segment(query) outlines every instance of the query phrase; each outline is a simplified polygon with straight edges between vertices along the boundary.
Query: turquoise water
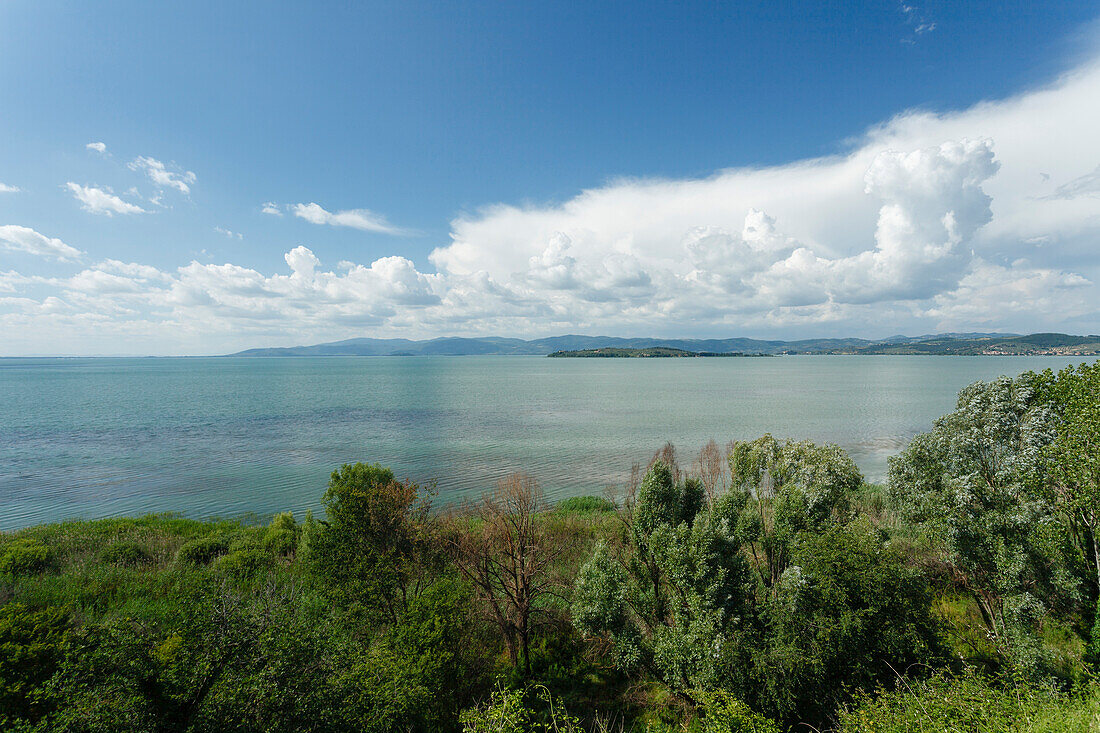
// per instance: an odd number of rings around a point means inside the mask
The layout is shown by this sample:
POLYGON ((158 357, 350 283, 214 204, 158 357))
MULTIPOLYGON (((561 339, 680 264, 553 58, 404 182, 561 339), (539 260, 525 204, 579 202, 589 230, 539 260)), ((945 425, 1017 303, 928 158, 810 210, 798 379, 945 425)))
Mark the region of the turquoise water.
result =
POLYGON ((686 457, 714 437, 720 443, 764 434, 833 442, 847 449, 870 480, 884 478, 887 458, 952 406, 956 392, 971 381, 1081 361, 1051 357, 815 356, 737 359, 553 359, 517 356, 483 357, 58 359, 0 359, 0 530, 63 519, 174 511, 199 518, 317 508, 331 469, 347 461, 377 461, 418 482, 436 482, 442 502, 475 495, 517 469, 534 475, 552 498, 595 492, 626 481, 633 463, 643 463, 666 441, 672 441, 686 457))

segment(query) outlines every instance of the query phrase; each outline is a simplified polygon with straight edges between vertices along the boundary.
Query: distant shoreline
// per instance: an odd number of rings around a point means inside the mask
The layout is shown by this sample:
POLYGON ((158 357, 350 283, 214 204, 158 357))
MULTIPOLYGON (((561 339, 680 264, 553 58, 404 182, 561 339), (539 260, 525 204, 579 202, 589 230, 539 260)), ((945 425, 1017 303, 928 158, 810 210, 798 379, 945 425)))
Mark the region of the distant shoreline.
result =
POLYGON ((305 346, 248 349, 229 356, 261 357, 284 356, 354 356, 505 355, 564 356, 586 358, 606 356, 589 352, 607 352, 611 358, 710 356, 803 355, 844 354, 861 355, 1095 356, 1100 355, 1100 335, 1082 336, 1058 333, 1039 333, 1027 335, 986 333, 949 333, 914 337, 898 336, 875 340, 856 338, 830 338, 787 341, 744 338, 706 339, 650 338, 567 335, 530 340, 498 337, 447 337, 425 340, 359 338, 305 346))
POLYGON ((683 358, 706 357, 771 357, 775 354, 732 352, 721 353, 717 352, 696 352, 680 349, 661 347, 651 348, 603 348, 554 352, 546 356, 553 358, 683 358))

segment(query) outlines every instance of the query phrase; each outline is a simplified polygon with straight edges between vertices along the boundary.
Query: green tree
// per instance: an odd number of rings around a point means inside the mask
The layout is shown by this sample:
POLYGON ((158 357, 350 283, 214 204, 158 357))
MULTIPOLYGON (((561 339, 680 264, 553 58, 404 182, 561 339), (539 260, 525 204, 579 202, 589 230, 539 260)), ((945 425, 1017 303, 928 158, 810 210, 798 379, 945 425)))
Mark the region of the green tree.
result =
POLYGON ((674 481, 671 465, 657 459, 646 473, 634 502, 627 509, 623 536, 615 545, 600 543, 577 577, 572 608, 576 626, 583 634, 604 636, 612 643, 618 667, 625 670, 645 669, 679 695, 690 700, 690 690, 712 686, 718 675, 717 658, 741 619, 749 568, 734 533, 734 520, 741 508, 736 494, 724 494, 707 507, 702 483, 695 479, 674 481))
POLYGON ((939 628, 931 613, 931 593, 927 580, 918 571, 908 568, 903 557, 880 540, 867 520, 862 517, 846 525, 832 524, 819 533, 805 532, 792 553, 791 562, 762 608, 767 631, 761 643, 749 652, 751 676, 742 675, 743 661, 733 660, 729 666, 745 699, 774 717, 792 725, 800 721, 822 726, 853 690, 870 689, 905 672, 913 663, 936 663, 944 658, 939 628))
POLYGON ((327 526, 311 540, 310 552, 317 565, 333 585, 334 591, 359 604, 371 615, 394 624, 406 610, 410 601, 430 582, 439 566, 439 551, 433 540, 435 529, 430 510, 430 498, 413 483, 396 481, 392 471, 377 464, 355 463, 334 471, 323 499, 327 516, 327 526))
POLYGON ((738 519, 738 535, 752 552, 757 573, 764 589, 774 588, 787 568, 798 537, 804 532, 818 532, 832 522, 847 518, 850 496, 863 484, 863 478, 855 464, 843 450, 833 445, 817 446, 810 442, 779 442, 769 434, 756 440, 733 442, 728 457, 733 490, 739 497, 737 502, 744 505, 738 519))
POLYGON ((1006 378, 971 384, 959 393, 956 410, 935 421, 932 431, 916 436, 901 455, 890 459, 889 488, 892 500, 910 520, 925 525, 942 539, 966 589, 973 595, 991 638, 1022 667, 1034 669, 1041 661, 1035 630, 1051 604, 1072 596, 1077 585, 1068 572, 1061 549, 1064 527, 1046 492, 1046 455, 1055 435, 1053 413, 1041 400, 1035 375, 1027 372, 1016 379, 1006 378))
POLYGON ((1055 437, 1046 450, 1053 502, 1065 519, 1073 546, 1080 558, 1092 602, 1093 627, 1087 653, 1087 662, 1100 666, 1100 362, 1067 367, 1056 374, 1049 369, 1037 377, 1042 399, 1050 405, 1054 413, 1055 437))
POLYGON ((462 701, 470 699, 473 690, 481 683, 483 662, 470 637, 470 592, 468 587, 448 578, 432 584, 411 601, 403 618, 372 640, 363 654, 350 659, 339 680, 347 707, 347 720, 352 730, 370 733, 409 732, 431 733, 456 729, 462 701))

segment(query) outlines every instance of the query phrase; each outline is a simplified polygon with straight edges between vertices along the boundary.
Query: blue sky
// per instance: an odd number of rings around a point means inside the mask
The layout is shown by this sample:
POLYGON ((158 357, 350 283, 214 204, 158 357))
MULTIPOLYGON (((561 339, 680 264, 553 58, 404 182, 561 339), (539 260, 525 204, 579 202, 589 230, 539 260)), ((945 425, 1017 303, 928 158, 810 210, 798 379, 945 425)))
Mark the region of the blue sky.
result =
POLYGON ((0 184, 19 190, 0 193, 0 333, 10 346, 0 353, 194 353, 364 335, 611 333, 626 335, 878 335, 966 328, 1100 330, 1093 287, 1099 211, 1090 173, 1100 169, 1100 149, 1077 131, 1096 88, 1096 3, 422 3, 4 2, 0 10, 0 184), (1058 201, 1021 223, 999 213, 1016 201, 1058 201), (1028 100, 1046 92, 1066 102, 1034 120, 1028 100), (1060 140, 1047 161, 1043 139, 1018 140, 1023 127, 1060 140), (718 262, 759 260, 755 270, 729 270, 718 262), (1010 293, 988 292, 995 280, 1018 283, 1010 293))

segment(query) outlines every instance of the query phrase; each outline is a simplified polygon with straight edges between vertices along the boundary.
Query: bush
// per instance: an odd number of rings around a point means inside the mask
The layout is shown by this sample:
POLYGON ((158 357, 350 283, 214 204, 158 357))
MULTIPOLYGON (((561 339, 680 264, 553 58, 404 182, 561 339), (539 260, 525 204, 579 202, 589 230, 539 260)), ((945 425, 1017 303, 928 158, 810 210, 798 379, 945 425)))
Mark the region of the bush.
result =
POLYGON ((297 538, 296 534, 293 530, 272 528, 267 530, 262 541, 262 548, 270 554, 281 556, 289 556, 293 554, 297 545, 297 538))
POLYGON ((262 549, 240 549, 229 553, 218 559, 214 567, 219 572, 239 578, 245 578, 254 574, 258 571, 270 567, 272 563, 272 556, 262 549))
POLYGON ((593 496, 580 496, 565 499, 558 504, 558 510, 564 512, 587 513, 606 512, 615 511, 617 507, 615 503, 605 498, 593 496))
POLYGON ((190 565, 208 565, 215 559, 225 554, 228 550, 228 542, 222 537, 214 537, 208 536, 189 541, 179 548, 177 559, 180 563, 190 565))
POLYGON ((751 710, 747 704, 724 691, 698 691, 695 695, 703 715, 701 733, 780 733, 780 728, 774 721, 751 710))
POLYGON ((7 544, 0 553, 0 574, 16 576, 28 576, 41 573, 48 567, 51 557, 50 549, 45 544, 30 538, 18 538, 7 544))
POLYGON ((294 533, 297 529, 297 524, 291 512, 284 512, 275 515, 269 527, 272 530, 288 530, 294 533))
POLYGON ((295 555, 298 562, 310 562, 313 548, 317 541, 318 536, 321 530, 321 526, 314 518, 311 510, 307 510, 299 534, 295 555))
POLYGON ((122 566, 135 566, 149 564, 153 559, 151 554, 139 543, 132 541, 121 541, 108 546, 101 551, 99 557, 102 562, 122 566))
POLYGON ((900 683, 896 690, 880 691, 878 695, 860 694, 853 705, 842 708, 839 713, 839 732, 844 733, 916 733, 920 731, 972 731, 984 733, 1038 733, 1043 730, 1052 733, 1080 733, 1100 731, 1100 695, 1095 687, 1085 688, 1079 695, 1073 696, 1009 682, 1004 684, 968 672, 958 677, 938 674, 927 680, 910 680, 900 683))
POLYGON ((65 637, 69 619, 68 613, 62 609, 50 607, 40 610, 31 610, 19 603, 10 603, 0 607, 0 730, 17 730, 21 726, 28 729, 46 713, 45 687, 63 655, 65 637))
POLYGON ((463 711, 460 717, 463 733, 534 733, 538 731, 561 733, 581 733, 583 729, 578 718, 569 715, 559 701, 554 699, 549 690, 540 684, 528 690, 497 688, 483 705, 463 711), (544 710, 541 714, 524 703, 527 696, 533 696, 544 710))

